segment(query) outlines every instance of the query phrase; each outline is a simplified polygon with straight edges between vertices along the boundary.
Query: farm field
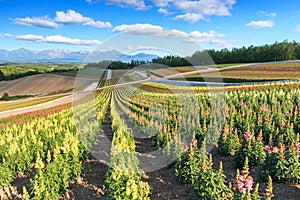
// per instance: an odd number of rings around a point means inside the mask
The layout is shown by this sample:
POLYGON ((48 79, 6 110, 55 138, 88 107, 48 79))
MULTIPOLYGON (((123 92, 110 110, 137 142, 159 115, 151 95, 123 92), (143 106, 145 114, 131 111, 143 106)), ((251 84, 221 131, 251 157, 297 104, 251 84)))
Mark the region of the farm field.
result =
POLYGON ((0 200, 96 200, 100 199, 115 200, 300 200, 300 9, 300 1, 184 0, 90 0, 68 1, 0 0, 1 17, 0 44, 0 200))
POLYGON ((5 63, 0 63, 0 72, 2 72, 4 76, 3 80, 11 80, 36 74, 41 74, 53 72, 63 72, 67 71, 72 72, 72 71, 76 71, 81 67, 77 64, 57 64, 37 63, 21 63, 3 62, 5 63))
POLYGON ((0 112, 20 108, 31 106, 43 103, 59 98, 60 97, 44 97, 46 98, 38 99, 33 98, 27 99, 25 100, 27 101, 20 101, 10 102, 6 102, 4 103, 0 102, 0 112))
POLYGON ((148 83, 140 85, 119 87, 100 91, 96 99, 91 101, 87 97, 70 106, 70 104, 8 118, 1 120, 0 141, 1 169, 0 184, 2 188, 0 192, 1 198, 22 199, 31 198, 40 199, 51 198, 58 199, 96 199, 104 197, 111 199, 196 199, 204 197, 211 199, 243 199, 249 196, 253 199, 260 197, 266 200, 274 194, 274 199, 298 199, 300 192, 300 177, 299 154, 300 149, 299 128, 299 110, 300 88, 298 83, 288 82, 271 85, 220 88, 209 92, 203 88, 192 87, 194 92, 188 87, 148 83), (240 180, 248 181, 241 185, 240 180), (156 90, 157 86, 165 90, 156 90), (172 89, 172 93, 165 92, 172 89))
MULTIPOLYGON (((298 79, 300 76, 300 62, 285 62, 287 63, 267 64, 261 64, 257 65, 253 64, 252 66, 247 66, 236 68, 230 68, 226 69, 227 66, 220 70, 218 74, 223 80, 223 82, 227 83, 242 82, 249 82, 268 81, 277 80, 294 79, 298 79)), ((210 82, 218 81, 219 78, 216 78, 216 72, 212 73, 207 73, 203 74, 199 73, 198 74, 186 75, 184 79, 190 81, 199 81, 201 82, 205 81, 210 82)), ((174 80, 179 80, 178 78, 174 80)))
POLYGON ((76 85, 83 87, 87 87, 94 79, 90 77, 73 77, 60 75, 48 74, 39 74, 41 75, 36 75, 24 77, 19 79, 8 81, 4 81, 0 82, 0 95, 3 95, 6 91, 10 96, 23 95, 42 95, 58 93, 72 90, 76 81, 76 85))

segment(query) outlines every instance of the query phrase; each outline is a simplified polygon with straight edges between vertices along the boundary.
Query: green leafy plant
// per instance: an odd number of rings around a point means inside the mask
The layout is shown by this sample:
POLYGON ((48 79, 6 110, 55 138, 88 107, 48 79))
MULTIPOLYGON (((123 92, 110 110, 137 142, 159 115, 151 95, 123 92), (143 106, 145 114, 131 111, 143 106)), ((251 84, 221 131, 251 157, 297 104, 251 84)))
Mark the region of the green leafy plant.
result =
POLYGON ((197 141, 194 137, 187 151, 183 152, 176 162, 175 167, 175 174, 179 180, 180 182, 184 183, 193 184, 200 170, 201 159, 207 159, 205 158, 201 158, 201 155, 197 147, 197 141))

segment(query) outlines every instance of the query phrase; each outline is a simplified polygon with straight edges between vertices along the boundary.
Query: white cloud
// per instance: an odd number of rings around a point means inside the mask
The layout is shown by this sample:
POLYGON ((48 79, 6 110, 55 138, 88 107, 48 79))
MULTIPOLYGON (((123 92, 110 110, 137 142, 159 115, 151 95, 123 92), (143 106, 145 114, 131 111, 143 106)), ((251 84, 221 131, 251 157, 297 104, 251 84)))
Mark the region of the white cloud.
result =
POLYGON ((110 22, 94 21, 89 21, 82 24, 85 26, 90 26, 98 28, 111 28, 112 26, 110 22))
MULTIPOLYGON (((113 32, 127 33, 129 34, 150 35, 161 36, 166 37, 170 37, 183 38, 184 41, 188 42, 192 42, 201 43, 208 42, 212 44, 225 47, 229 47, 233 46, 227 41, 223 39, 222 40, 220 39, 225 37, 225 35, 212 30, 205 32, 193 31, 189 33, 175 29, 169 30, 167 30, 160 26, 151 24, 133 24, 129 25, 123 24, 125 25, 116 26, 113 30, 113 32)), ((128 49, 129 50, 133 47, 129 46, 128 49)))
POLYGON ((164 31, 164 35, 170 37, 183 37, 181 38, 190 37, 188 36, 190 35, 185 32, 179 30, 173 29, 169 31, 167 30, 164 31))
POLYGON ((204 32, 194 31, 190 33, 190 37, 194 38, 209 39, 217 38, 218 36, 218 38, 221 37, 225 37, 225 35, 221 33, 218 33, 212 30, 208 31, 210 32, 204 32))
POLYGON ((63 24, 67 25, 72 24, 82 24, 86 26, 90 26, 100 28, 108 28, 112 27, 111 23, 107 21, 108 22, 103 22, 99 20, 95 21, 95 20, 89 17, 86 17, 79 13, 73 10, 68 10, 67 12, 61 11, 56 11, 56 17, 53 19, 46 17, 48 16, 40 17, 32 17, 18 18, 14 19, 14 24, 22 25, 27 26, 34 26, 52 28, 58 28, 60 24, 61 25, 63 24))
POLYGON ((26 26, 34 26, 50 28, 58 28, 59 26, 58 24, 51 19, 50 19, 46 16, 42 17, 35 17, 15 18, 14 20, 14 24, 16 24, 26 26))
POLYGON ((132 7, 138 10, 146 10, 150 8, 149 6, 146 6, 144 1, 142 0, 107 0, 105 1, 109 4, 116 4, 121 7, 132 7))
POLYGON ((0 33, 0 38, 11 37, 14 35, 6 33, 4 34, 0 33))
POLYGON ((165 7, 169 5, 169 3, 175 1, 173 0, 151 0, 151 2, 155 5, 159 7, 165 7))
POLYGON ((62 36, 58 35, 53 35, 49 36, 46 36, 45 41, 45 42, 50 43, 62 43, 66 44, 83 45, 94 45, 101 44, 101 42, 97 40, 87 40, 75 39, 62 36))
POLYGON ((68 10, 66 13, 62 11, 57 11, 56 14, 55 21, 60 23, 67 24, 78 24, 90 21, 92 21, 92 19, 88 17, 85 17, 73 10, 68 10))
POLYGON ((267 14, 266 15, 266 16, 271 17, 276 17, 277 14, 275 13, 269 13, 267 14))
POLYGON ((160 26, 151 24, 133 24, 129 25, 123 24, 125 25, 116 26, 113 30, 113 32, 117 32, 133 34, 150 35, 162 36, 173 37, 188 37, 188 34, 182 31, 174 29, 172 30, 164 30, 164 28, 160 26))
POLYGON ((296 26, 296 31, 299 32, 300 32, 300 24, 296 26))
POLYGON ((75 39, 58 35, 52 35, 44 37, 39 35, 28 34, 26 35, 22 35, 16 36, 16 39, 21 40, 36 42, 51 43, 72 44, 70 45, 96 45, 101 44, 101 42, 97 40, 87 40, 75 39))
POLYGON ((266 12, 262 10, 258 12, 260 14, 258 15, 269 17, 271 18, 276 17, 277 14, 274 12, 270 13, 266 13, 266 12))
POLYGON ((105 2, 108 4, 114 4, 121 7, 130 7, 134 8, 138 10, 146 10, 152 7, 157 7, 159 13, 166 15, 175 13, 177 15, 172 19, 186 21, 192 23, 194 23, 200 20, 207 20, 211 16, 231 16, 230 12, 233 6, 236 2, 236 0, 147 0, 149 1, 143 0, 85 0, 89 3, 94 2, 105 2), (145 5, 147 1, 148 5, 145 5))
POLYGON ((130 25, 125 24, 117 26, 111 31, 116 32, 128 33, 135 34, 158 35, 162 35, 164 31, 162 27, 160 26, 149 24, 132 24, 130 25))
POLYGON ((275 24, 273 20, 261 20, 257 21, 251 21, 251 22, 246 24, 247 27, 254 28, 270 28, 275 26, 275 24))
POLYGON ((201 0, 196 1, 188 0, 174 0, 174 4, 172 5, 176 8, 175 9, 179 11, 184 12, 184 14, 177 15, 174 19, 176 20, 180 20, 187 21, 191 23, 197 22, 197 21, 206 19, 207 18, 214 15, 217 16, 230 16, 230 11, 235 3, 237 1, 233 0, 201 0))
POLYGON ((214 39, 210 41, 211 44, 217 46, 224 48, 232 48, 235 46, 226 40, 218 39, 214 39))
POLYGON ((21 40, 36 42, 42 42, 44 41, 44 37, 39 35, 27 34, 25 35, 20 35, 15 37, 16 39, 21 40))
POLYGON ((160 8, 156 11, 159 13, 166 15, 171 15, 172 13, 173 12, 169 12, 167 9, 163 8, 160 8))
POLYGON ((200 20, 204 19, 204 16, 202 14, 190 13, 185 13, 187 14, 178 15, 172 19, 184 21, 191 23, 194 23, 199 21, 200 20))

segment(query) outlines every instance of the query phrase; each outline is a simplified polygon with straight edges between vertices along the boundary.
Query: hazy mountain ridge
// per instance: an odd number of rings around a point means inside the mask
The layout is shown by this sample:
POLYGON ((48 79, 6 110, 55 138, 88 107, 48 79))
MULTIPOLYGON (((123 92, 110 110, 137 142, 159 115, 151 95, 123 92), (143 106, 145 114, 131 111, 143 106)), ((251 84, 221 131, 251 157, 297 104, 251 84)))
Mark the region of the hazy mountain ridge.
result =
POLYGON ((85 51, 73 51, 61 49, 50 50, 36 51, 29 50, 24 48, 14 50, 10 51, 2 49, 0 49, 0 61, 7 62, 66 62, 96 62, 104 60, 112 60, 114 61, 118 60, 124 62, 130 62, 131 60, 150 61, 153 59, 158 57, 157 55, 140 53, 135 55, 126 55, 114 50, 104 52, 96 51, 91 52, 85 51))

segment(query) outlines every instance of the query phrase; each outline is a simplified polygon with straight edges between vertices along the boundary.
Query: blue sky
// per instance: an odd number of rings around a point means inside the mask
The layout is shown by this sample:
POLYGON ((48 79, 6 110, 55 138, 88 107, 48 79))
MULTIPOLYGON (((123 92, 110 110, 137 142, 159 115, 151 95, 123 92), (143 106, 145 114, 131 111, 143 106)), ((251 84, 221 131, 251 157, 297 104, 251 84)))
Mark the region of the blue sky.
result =
MULTIPOLYGON (((254 0, 250 1, 244 0, 125 0, 0 0, 0 49, 14 50, 20 48, 25 48, 33 50, 59 49, 91 51, 115 36, 121 34, 130 34, 151 37, 151 41, 156 37, 175 38, 186 43, 193 42, 205 49, 218 49, 256 45, 271 44, 276 41, 280 42, 286 39, 290 41, 296 40, 300 43, 300 0, 254 0)), ((142 43, 125 41, 128 50, 147 48, 142 43)))

